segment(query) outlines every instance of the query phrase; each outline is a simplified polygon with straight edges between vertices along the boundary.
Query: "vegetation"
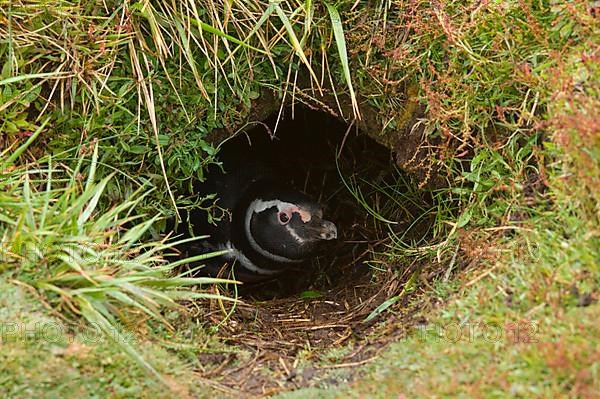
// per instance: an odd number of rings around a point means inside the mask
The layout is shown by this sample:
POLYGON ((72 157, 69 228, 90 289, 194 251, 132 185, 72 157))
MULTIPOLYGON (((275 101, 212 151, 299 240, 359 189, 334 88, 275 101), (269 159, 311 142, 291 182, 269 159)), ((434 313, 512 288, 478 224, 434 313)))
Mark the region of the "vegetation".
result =
MULTIPOLYGON (((444 272, 433 281, 414 272, 402 291, 389 297, 369 317, 384 324, 395 323, 407 303, 428 323, 408 331, 365 368, 341 394, 349 396, 495 396, 592 397, 599 389, 598 289, 600 282, 600 134, 599 8, 586 1, 428 2, 242 2, 191 0, 180 2, 38 2, 0 1, 0 347, 0 391, 11 397, 36 396, 194 396, 211 395, 211 382, 196 378, 200 353, 233 351, 210 334, 216 326, 199 325, 185 316, 184 300, 226 300, 207 284, 219 282, 176 274, 178 262, 165 262, 173 241, 159 237, 176 206, 210 208, 212 199, 189 198, 189 188, 218 157, 218 142, 259 117, 258 106, 276 111, 291 101, 304 101, 352 118, 366 117, 365 110, 376 110, 372 135, 384 142, 396 144, 407 115, 422 106, 426 112, 416 123, 424 132, 413 159, 402 167, 428 170, 419 187, 431 191, 434 222, 426 243, 410 241, 389 223, 390 244, 375 261, 394 266, 400 275, 412 261, 426 262, 444 272), (56 339, 39 339, 40 326, 60 331, 56 339), (445 182, 425 188, 438 175, 445 182), (332 96, 333 108, 320 94, 332 96)), ((387 204, 364 204, 384 224, 383 209, 407 199, 387 186, 387 204)), ((328 388, 326 381, 321 388, 305 389, 282 396, 338 397, 340 387, 328 388)), ((314 367, 309 355, 297 367, 314 367)))

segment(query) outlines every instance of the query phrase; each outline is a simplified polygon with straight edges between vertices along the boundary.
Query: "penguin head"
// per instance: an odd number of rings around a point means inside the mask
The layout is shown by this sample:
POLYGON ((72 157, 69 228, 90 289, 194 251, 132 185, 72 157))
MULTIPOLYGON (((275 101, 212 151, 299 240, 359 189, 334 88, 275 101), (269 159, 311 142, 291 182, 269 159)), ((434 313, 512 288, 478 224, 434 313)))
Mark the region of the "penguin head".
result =
POLYGON ((254 250, 272 261, 286 263, 308 260, 322 250, 323 244, 337 238, 337 229, 334 223, 323 219, 323 210, 320 205, 299 192, 285 188, 270 187, 269 190, 263 192, 250 201, 245 213, 244 224, 245 235, 249 243, 254 250))

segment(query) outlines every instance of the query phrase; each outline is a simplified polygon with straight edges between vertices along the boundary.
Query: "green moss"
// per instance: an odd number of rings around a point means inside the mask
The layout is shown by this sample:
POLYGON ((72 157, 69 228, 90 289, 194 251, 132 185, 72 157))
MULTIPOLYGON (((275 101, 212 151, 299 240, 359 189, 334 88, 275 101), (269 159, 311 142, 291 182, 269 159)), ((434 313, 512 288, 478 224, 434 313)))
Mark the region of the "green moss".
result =
POLYGON ((538 228, 519 232, 513 238, 495 241, 492 249, 498 258, 494 261, 488 259, 462 276, 463 288, 454 292, 442 307, 428 317, 427 324, 413 330, 407 339, 392 344, 370 365, 363 368, 361 377, 349 386, 302 390, 292 394, 283 394, 281 398, 362 397, 386 398, 403 394, 409 397, 591 397, 600 387, 599 351, 600 331, 597 321, 600 316, 600 305, 591 298, 596 298, 600 280, 598 239, 589 235, 594 223, 581 221, 580 217, 564 214, 561 220, 553 219, 564 207, 556 204, 556 212, 539 215, 531 222, 538 228))
POLYGON ((177 396, 213 397, 209 389, 196 385, 194 376, 178 357, 162 348, 158 344, 147 341, 142 344, 132 335, 125 335, 130 342, 161 372, 172 385, 170 389, 152 378, 115 344, 97 330, 88 326, 74 327, 65 323, 59 318, 49 315, 47 309, 23 287, 11 283, 2 278, 0 282, 0 325, 1 329, 0 374, 0 390, 5 397, 73 398, 86 397, 115 397, 119 398, 140 397, 169 397, 177 396))

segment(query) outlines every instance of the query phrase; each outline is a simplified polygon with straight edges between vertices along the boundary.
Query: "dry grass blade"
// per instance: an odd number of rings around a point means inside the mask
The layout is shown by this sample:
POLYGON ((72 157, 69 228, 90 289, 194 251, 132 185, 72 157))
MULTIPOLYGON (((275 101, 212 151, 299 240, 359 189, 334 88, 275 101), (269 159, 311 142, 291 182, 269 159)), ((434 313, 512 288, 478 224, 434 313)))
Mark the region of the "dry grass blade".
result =
POLYGON ((355 92, 352 83, 349 63, 344 32, 340 16, 338 10, 333 6, 327 2, 325 4, 330 16, 333 31, 344 76, 350 95, 355 118, 361 119, 360 112, 355 92))
POLYGON ((319 91, 322 95, 322 90, 317 77, 313 70, 307 57, 294 31, 294 29, 289 19, 281 7, 277 4, 275 4, 275 10, 277 14, 284 26, 296 55, 297 55, 304 64, 308 70, 319 91))

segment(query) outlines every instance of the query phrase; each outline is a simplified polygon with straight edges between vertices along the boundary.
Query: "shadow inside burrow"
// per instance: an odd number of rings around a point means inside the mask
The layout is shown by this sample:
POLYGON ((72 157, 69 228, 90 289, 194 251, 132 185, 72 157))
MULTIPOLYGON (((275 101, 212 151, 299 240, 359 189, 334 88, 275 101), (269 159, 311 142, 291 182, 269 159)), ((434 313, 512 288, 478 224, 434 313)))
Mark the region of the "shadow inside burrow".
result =
MULTIPOLYGON (((409 180, 394 164, 395 154, 363 132, 324 112, 313 110, 303 106, 284 109, 283 115, 275 114, 263 121, 241 130, 237 135, 221 143, 219 154, 226 170, 233 163, 237 169, 255 160, 275 171, 292 188, 302 191, 324 207, 324 217, 337 225, 338 239, 329 245, 324 253, 310 262, 293 267, 269 280, 241 285, 237 293, 247 300, 259 301, 286 298, 310 299, 329 295, 339 287, 352 287, 353 292, 359 287, 367 287, 373 273, 373 252, 385 251, 384 246, 390 241, 389 233, 399 232, 405 239, 407 226, 412 226, 411 236, 422 238, 427 234, 428 225, 412 224, 423 210, 426 199, 418 197, 405 202, 406 193, 416 193, 409 180)), ((383 272, 394 272, 387 264, 375 268, 383 272)))
POLYGON ((216 292, 241 299, 233 303, 218 300, 191 302, 187 316, 212 329, 217 325, 220 342, 239 349, 220 353, 200 352, 197 357, 203 369, 199 373, 203 379, 218 377, 220 387, 258 393, 268 388, 281 389, 281 382, 290 387, 308 386, 327 376, 326 369, 318 371, 310 366, 301 372, 288 365, 295 365, 308 349, 313 359, 324 355, 329 351, 356 347, 338 359, 341 364, 361 364, 372 358, 390 341, 394 340, 413 324, 419 323, 417 307, 408 305, 422 294, 422 290, 411 289, 409 295, 400 295, 406 284, 423 270, 429 280, 437 278, 444 268, 421 260, 406 260, 393 254, 399 243, 423 244, 430 239, 434 215, 430 194, 416 189, 416 184, 394 165, 395 154, 362 132, 326 113, 297 106, 293 113, 290 108, 285 109, 281 117, 275 114, 222 143, 219 156, 223 161, 246 162, 257 159, 273 168, 294 188, 300 190, 323 205, 325 218, 334 222, 338 229, 338 238, 323 254, 307 264, 293 268, 270 280, 259 283, 213 287, 216 292), (381 317, 368 318, 393 297, 399 298, 393 306, 407 310, 398 314, 402 321, 388 329, 381 317), (283 370, 279 380, 266 370, 283 370), (248 358, 238 354, 240 348, 253 354, 248 358), (378 339, 369 338, 374 330, 378 339))

